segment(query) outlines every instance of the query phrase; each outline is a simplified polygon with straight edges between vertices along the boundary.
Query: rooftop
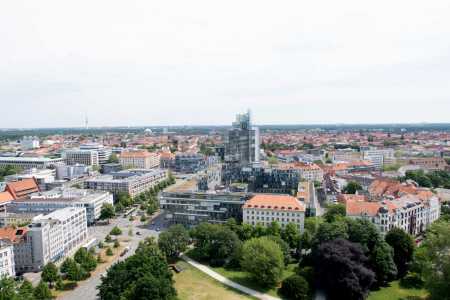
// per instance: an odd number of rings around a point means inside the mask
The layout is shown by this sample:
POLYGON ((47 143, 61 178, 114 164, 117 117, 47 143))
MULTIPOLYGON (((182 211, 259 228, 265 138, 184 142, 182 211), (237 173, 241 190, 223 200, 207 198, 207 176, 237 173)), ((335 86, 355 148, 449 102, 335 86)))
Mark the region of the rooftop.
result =
POLYGON ((263 194, 257 194, 249 200, 244 204, 244 208, 257 208, 264 209, 281 210, 285 210, 306 211, 302 203, 298 201, 295 197, 287 195, 263 194))

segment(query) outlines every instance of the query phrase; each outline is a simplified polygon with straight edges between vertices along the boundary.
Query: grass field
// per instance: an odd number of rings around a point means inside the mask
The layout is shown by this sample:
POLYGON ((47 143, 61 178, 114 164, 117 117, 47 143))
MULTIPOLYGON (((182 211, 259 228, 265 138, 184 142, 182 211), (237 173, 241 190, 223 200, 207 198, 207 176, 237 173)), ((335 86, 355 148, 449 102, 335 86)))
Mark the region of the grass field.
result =
POLYGON ((427 291, 420 289, 405 289, 400 287, 398 281, 390 282, 390 286, 383 288, 378 291, 371 292, 369 295, 368 300, 383 300, 387 299, 392 300, 405 300, 409 297, 417 297, 417 299, 425 299, 427 295, 427 291))
MULTIPOLYGON (((258 291, 264 293, 277 297, 279 297, 278 292, 279 287, 275 287, 270 289, 262 287, 253 281, 251 277, 245 272, 237 270, 231 270, 223 268, 224 267, 219 268, 215 268, 211 267, 211 269, 233 281, 240 284, 258 291)), ((290 264, 285 270, 283 274, 282 280, 294 274, 297 264, 290 264)))
POLYGON ((216 299, 239 300, 247 300, 254 299, 226 286, 184 262, 180 261, 178 265, 182 266, 184 270, 180 273, 174 275, 175 286, 180 300, 211 300, 216 299))

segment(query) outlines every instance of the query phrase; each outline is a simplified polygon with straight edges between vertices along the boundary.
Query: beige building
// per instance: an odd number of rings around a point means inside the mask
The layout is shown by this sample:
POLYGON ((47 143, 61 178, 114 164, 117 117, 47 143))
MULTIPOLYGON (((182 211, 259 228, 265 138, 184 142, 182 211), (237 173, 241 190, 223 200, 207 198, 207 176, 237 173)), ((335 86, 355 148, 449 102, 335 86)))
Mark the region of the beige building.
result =
POLYGON ((299 200, 294 197, 286 195, 262 194, 258 194, 246 201, 243 207, 243 222, 254 226, 260 224, 265 227, 269 225, 273 222, 278 222, 283 229, 288 223, 293 223, 297 225, 300 232, 303 232, 305 216, 305 207, 299 200))
POLYGON ((130 168, 147 169, 158 168, 160 163, 160 157, 158 154, 145 151, 129 151, 123 152, 120 156, 119 161, 123 168, 130 168))

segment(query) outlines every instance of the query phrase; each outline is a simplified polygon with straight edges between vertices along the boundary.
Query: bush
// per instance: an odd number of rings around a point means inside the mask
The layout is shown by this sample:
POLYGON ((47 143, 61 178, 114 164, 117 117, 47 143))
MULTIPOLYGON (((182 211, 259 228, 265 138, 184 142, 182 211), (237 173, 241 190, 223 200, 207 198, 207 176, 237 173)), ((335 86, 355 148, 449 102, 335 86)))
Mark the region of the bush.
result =
POLYGON ((113 256, 113 252, 111 248, 109 246, 106 250, 106 255, 109 256, 113 256))
POLYGON ((115 240, 113 247, 116 248, 118 248, 120 245, 119 241, 117 240, 115 240))
POLYGON ((104 248, 104 246, 103 242, 99 242, 98 247, 100 249, 104 248))
POLYGON ((412 272, 409 272, 405 277, 400 280, 400 286, 407 289, 412 288, 419 289, 423 287, 424 286, 424 282, 420 275, 416 273, 412 272))
POLYGON ((314 282, 314 269, 310 266, 305 266, 307 267, 300 268, 298 271, 298 275, 302 277, 307 281, 310 286, 312 286, 314 282))
POLYGON ((116 226, 111 230, 110 234, 113 235, 117 236, 122 234, 122 230, 118 227, 116 226))
POLYGON ((108 243, 110 243, 112 240, 111 236, 109 235, 108 234, 105 238, 105 242, 108 243))
POLYGON ((302 276, 296 275, 292 275, 283 281, 280 290, 280 294, 287 299, 294 300, 299 300, 308 299, 309 288, 309 284, 302 276))
POLYGON ((78 287, 78 283, 75 281, 68 281, 70 282, 66 282, 63 286, 63 289, 64 291, 73 290, 78 287))

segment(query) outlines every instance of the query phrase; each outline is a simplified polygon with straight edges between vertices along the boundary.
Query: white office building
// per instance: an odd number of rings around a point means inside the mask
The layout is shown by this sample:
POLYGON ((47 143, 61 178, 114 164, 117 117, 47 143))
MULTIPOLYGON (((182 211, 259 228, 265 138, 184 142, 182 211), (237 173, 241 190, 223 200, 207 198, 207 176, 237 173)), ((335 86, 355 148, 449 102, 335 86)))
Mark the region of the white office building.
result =
POLYGON ((36 168, 37 169, 42 169, 51 168, 64 163, 64 158, 58 158, 36 157, 0 157, 0 167, 11 166, 20 168, 24 170, 36 168))
POLYGON ((363 160, 365 160, 369 161, 373 164, 376 169, 382 169, 384 165, 387 165, 395 163, 395 153, 393 149, 371 149, 363 151, 363 160))
POLYGON ((7 206, 7 211, 10 213, 20 213, 25 214, 38 213, 47 214, 66 207, 78 207, 85 208, 86 212, 86 221, 88 225, 93 225, 100 216, 103 204, 113 204, 113 196, 110 192, 70 188, 57 188, 50 191, 32 194, 29 199, 17 200, 7 206))
POLYGON ((108 161, 112 153, 112 149, 108 148, 101 144, 97 143, 86 143, 88 144, 84 144, 80 145, 80 150, 89 150, 96 151, 98 154, 98 158, 100 166, 101 165, 108 163, 108 161))
POLYGON ((71 150, 66 150, 64 153, 64 157, 67 165, 75 165, 80 164, 88 166, 99 166, 99 156, 97 151, 90 150, 70 149, 71 150))
POLYGON ((39 270, 45 265, 50 262, 57 262, 72 254, 85 243, 88 237, 86 217, 86 212, 85 208, 79 207, 67 207, 53 212, 44 216, 37 216, 29 227, 29 233, 33 242, 33 266, 34 270, 39 270))

